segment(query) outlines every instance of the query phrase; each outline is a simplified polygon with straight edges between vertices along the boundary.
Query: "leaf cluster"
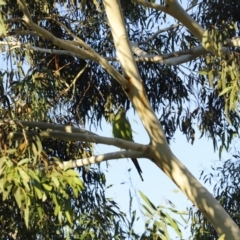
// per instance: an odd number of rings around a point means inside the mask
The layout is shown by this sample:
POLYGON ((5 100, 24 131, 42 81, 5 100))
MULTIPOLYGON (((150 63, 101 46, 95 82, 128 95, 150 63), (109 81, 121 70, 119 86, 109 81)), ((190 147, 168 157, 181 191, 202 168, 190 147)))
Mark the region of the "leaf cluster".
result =
POLYGON ((175 214, 180 216, 182 220, 186 223, 186 221, 184 217, 187 213, 184 211, 177 211, 175 206, 170 200, 166 200, 167 203, 171 205, 171 207, 167 208, 163 206, 157 206, 157 207, 146 197, 144 193, 140 191, 140 193, 139 191, 141 197, 144 202, 142 205, 146 212, 147 222, 146 220, 145 227, 145 231, 143 235, 142 234, 141 239, 151 239, 158 240, 162 239, 166 240, 170 240, 169 229, 170 228, 174 231, 179 238, 183 238, 182 233, 180 227, 181 223, 177 220, 172 217, 171 215, 175 214))
POLYGON ((34 239, 53 239, 57 238, 62 239, 74 239, 78 238, 91 239, 123 239, 127 234, 126 222, 127 220, 125 214, 120 211, 116 203, 111 199, 106 198, 105 194, 106 186, 105 176, 97 169, 82 168, 78 171, 71 169, 65 170, 58 167, 54 163, 44 166, 44 163, 34 165, 33 159, 29 158, 23 158, 18 162, 15 155, 13 159, 14 151, 8 150, 1 151, 0 164, 0 181, 1 185, 0 192, 0 211, 1 215, 0 222, 1 239, 10 239, 14 238, 21 239, 25 239, 29 238, 34 239))
POLYGON ((47 171, 37 168, 30 168, 27 163, 30 159, 23 159, 17 163, 13 162, 12 159, 7 156, 1 156, 0 174, 1 178, 1 187, 0 192, 2 205, 1 210, 2 214, 0 227, 2 230, 2 236, 8 237, 15 234, 22 237, 28 234, 28 231, 36 234, 43 233, 46 229, 46 235, 55 233, 53 228, 51 232, 48 228, 49 222, 53 221, 55 226, 73 226, 74 213, 69 192, 72 192, 73 197, 77 198, 83 188, 83 182, 81 181, 77 172, 73 170, 62 171, 52 168, 47 171), (6 212, 8 205, 9 207, 9 213, 6 212))

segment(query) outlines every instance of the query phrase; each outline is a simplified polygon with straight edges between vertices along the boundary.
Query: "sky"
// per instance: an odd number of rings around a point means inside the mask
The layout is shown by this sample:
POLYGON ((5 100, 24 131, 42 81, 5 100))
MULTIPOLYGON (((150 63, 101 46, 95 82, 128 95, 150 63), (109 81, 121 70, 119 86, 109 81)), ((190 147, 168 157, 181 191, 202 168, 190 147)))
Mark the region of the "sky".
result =
MULTIPOLYGON (((143 172, 144 181, 142 182, 131 160, 123 159, 108 161, 109 167, 107 168, 105 162, 101 163, 101 169, 105 172, 107 180, 107 185, 113 184, 113 186, 107 190, 107 196, 114 199, 119 205, 122 211, 128 212, 129 208, 129 189, 131 189, 134 200, 133 209, 137 209, 137 214, 140 218, 135 226, 135 230, 140 233, 143 232, 145 219, 144 214, 141 213, 142 209, 140 202, 142 202, 138 190, 142 191, 152 202, 155 206, 162 205, 168 207, 172 207, 167 203, 166 199, 168 199, 175 204, 177 210, 182 211, 192 206, 191 202, 187 198, 178 188, 157 166, 147 159, 140 159, 138 160, 143 172), (129 172, 129 167, 132 170, 129 172)), ((218 152, 214 152, 211 139, 206 139, 206 137, 199 139, 200 135, 196 134, 196 139, 193 145, 187 142, 186 137, 178 130, 175 135, 175 140, 171 142, 170 146, 173 152, 178 158, 190 171, 198 180, 203 169, 205 174, 211 172, 211 167, 216 160, 218 160, 218 152)), ((132 125, 134 141, 143 144, 148 144, 149 140, 148 136, 144 129, 138 116, 134 114, 132 110, 127 111, 128 118, 132 125)), ((95 146, 95 154, 105 153, 120 150, 116 147, 102 145, 100 144, 95 146)), ((102 128, 103 129, 96 132, 98 134, 104 136, 112 137, 112 126, 103 121, 102 128)), ((184 225, 181 229, 183 233, 183 239, 187 239, 191 234, 189 228, 184 230, 185 225, 183 221, 180 222, 184 225)), ((200 181, 211 193, 212 191, 212 187, 200 181)), ((174 233, 170 230, 171 238, 174 233)), ((172 213, 171 217, 176 217, 172 213)))

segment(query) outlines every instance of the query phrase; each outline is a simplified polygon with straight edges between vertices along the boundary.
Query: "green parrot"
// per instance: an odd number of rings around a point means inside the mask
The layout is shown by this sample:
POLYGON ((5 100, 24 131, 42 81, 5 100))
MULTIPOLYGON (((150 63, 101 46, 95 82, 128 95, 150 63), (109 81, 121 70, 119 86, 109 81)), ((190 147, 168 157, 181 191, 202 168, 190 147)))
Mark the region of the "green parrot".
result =
MULTIPOLYGON (((126 111, 124 108, 120 108, 116 115, 115 116, 113 122, 113 135, 115 138, 119 138, 133 142, 132 131, 132 129, 130 123, 126 117, 126 111)), ((138 162, 136 158, 132 158, 132 160, 140 176, 143 182, 142 171, 138 162)))

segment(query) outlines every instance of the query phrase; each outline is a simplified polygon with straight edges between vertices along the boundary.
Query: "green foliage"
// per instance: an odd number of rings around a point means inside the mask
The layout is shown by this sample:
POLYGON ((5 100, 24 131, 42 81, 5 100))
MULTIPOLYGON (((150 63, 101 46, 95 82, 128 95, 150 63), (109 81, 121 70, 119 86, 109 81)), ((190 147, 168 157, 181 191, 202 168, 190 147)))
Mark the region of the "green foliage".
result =
POLYGON ((2 239, 6 239, 12 236, 16 233, 17 238, 24 239, 27 237, 34 239, 38 236, 42 236, 42 239, 55 239, 55 237, 60 237, 68 239, 75 239, 75 237, 80 237, 86 239, 109 239, 115 236, 115 239, 122 239, 125 233, 119 224, 124 224, 125 218, 124 214, 118 210, 116 203, 113 200, 105 198, 104 178, 96 172, 92 171, 88 173, 82 169, 80 174, 74 170, 68 170, 64 171, 60 169, 52 167, 45 171, 43 167, 30 168, 27 161, 22 161, 17 164, 5 156, 1 158, 1 175, 0 204, 1 222, 0 227, 2 239), (85 185, 80 179, 81 175, 85 181, 85 185), (96 189, 94 181, 98 182, 96 189))
MULTIPOLYGON (((0 171, 1 181, 0 193, 3 202, 11 201, 13 196, 17 206, 24 220, 27 229, 32 229, 37 224, 40 229, 44 228, 46 223, 45 221, 49 214, 49 210, 48 205, 50 204, 54 213, 52 217, 55 218, 55 224, 72 226, 74 213, 71 203, 72 200, 69 195, 69 191, 72 191, 75 198, 78 197, 83 188, 83 184, 79 177, 79 174, 74 170, 70 170, 64 171, 57 168, 52 168, 47 170, 41 169, 41 166, 35 167, 32 164, 32 169, 29 165, 30 159, 23 159, 17 162, 8 155, 0 157, 0 171)), ((3 226, 5 223, 5 219, 1 220, 3 226)))
POLYGON ((118 239, 125 238, 126 232, 124 225, 127 220, 124 213, 119 210, 116 203, 112 200, 105 197, 106 182, 105 177, 99 170, 85 168, 81 168, 77 171, 72 169, 62 169, 61 164, 63 160, 66 160, 90 156, 92 149, 91 145, 81 142, 62 141, 61 139, 47 138, 41 139, 41 133, 47 129, 24 127, 20 124, 14 124, 7 121, 1 122, 0 129, 1 133, 0 170, 0 214, 2 217, 0 223, 0 229, 3 239, 8 239, 15 234, 20 239, 25 239, 30 236, 34 239, 41 235, 43 239, 52 239, 59 237, 70 239, 77 237, 83 237, 86 239, 100 239, 100 236, 110 240, 114 236, 118 239))
POLYGON ((217 1, 207 0, 201 0, 203 1, 199 1, 197 12, 198 19, 201 25, 206 29, 212 25, 215 25, 222 24, 223 21, 228 22, 226 21, 238 23, 236 24, 239 25, 239 10, 240 8, 238 0, 234 0, 225 2, 224 3, 218 0, 217 1))
POLYGON ((202 43, 204 47, 208 50, 212 50, 216 55, 206 55, 206 66, 200 72, 201 75, 206 75, 209 81, 210 86, 215 89, 219 92, 219 97, 222 95, 225 103, 224 106, 226 117, 231 125, 231 121, 229 117, 229 112, 238 109, 239 95, 239 89, 240 91, 239 82, 239 56, 235 52, 230 50, 225 53, 223 53, 222 49, 224 45, 227 45, 227 38, 231 35, 233 30, 237 31, 237 27, 234 23, 226 24, 225 23, 218 27, 221 29, 212 28, 208 29, 204 32, 202 43))
POLYGON ((181 226, 180 222, 170 216, 173 214, 179 215, 186 224, 186 220, 184 219, 184 215, 188 215, 186 211, 177 211, 174 204, 170 201, 168 200, 169 204, 173 207, 167 208, 163 206, 158 206, 156 207, 146 196, 143 192, 139 191, 141 197, 144 202, 143 207, 145 209, 146 213, 147 220, 145 226, 146 229, 144 234, 143 234, 141 239, 152 239, 156 240, 160 239, 169 240, 171 239, 169 233, 169 228, 173 229, 177 236, 182 239, 182 233, 179 226, 180 224, 181 226))
POLYGON ((202 116, 203 121, 200 125, 200 130, 203 136, 204 132, 213 139, 214 149, 218 147, 216 135, 219 137, 220 146, 219 151, 220 157, 223 149, 228 150, 230 142, 238 135, 239 123, 239 113, 238 115, 239 106, 239 51, 237 47, 228 46, 228 39, 238 37, 239 27, 239 20, 238 16, 239 12, 239 5, 238 1, 224 2, 224 6, 221 1, 214 1, 204 0, 199 3, 199 7, 196 12, 196 20, 206 29, 203 40, 203 46, 209 45, 216 54, 208 54, 205 56, 205 60, 199 69, 199 73, 202 75, 202 84, 203 88, 201 92, 201 96, 207 97, 209 101, 205 105, 207 109, 202 116), (209 83, 212 93, 208 94, 206 78, 209 83), (207 124, 212 121, 214 122, 215 127, 207 124), (225 51, 221 53, 220 48, 225 46, 225 51))

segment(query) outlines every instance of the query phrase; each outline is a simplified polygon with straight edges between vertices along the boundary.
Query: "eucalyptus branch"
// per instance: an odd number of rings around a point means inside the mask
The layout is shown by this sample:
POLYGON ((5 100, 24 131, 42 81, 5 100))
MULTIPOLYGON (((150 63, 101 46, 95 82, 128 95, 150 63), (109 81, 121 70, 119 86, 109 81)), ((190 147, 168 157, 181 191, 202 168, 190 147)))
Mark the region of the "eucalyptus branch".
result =
POLYGON ((22 22, 24 25, 25 23, 22 18, 18 17, 16 18, 14 18, 4 19, 3 23, 4 21, 4 24, 13 23, 18 22, 16 23, 22 22))
POLYGON ((133 1, 142 5, 146 7, 153 8, 160 11, 166 12, 166 6, 160 5, 155 3, 144 1, 146 0, 133 0, 133 1))
MULTIPOLYGON (((188 61, 198 57, 204 54, 206 54, 207 51, 202 47, 198 47, 191 49, 163 55, 158 55, 150 54, 146 52, 141 49, 135 43, 133 44, 132 45, 132 49, 134 53, 138 56, 134 58, 136 62, 157 62, 162 64, 171 65, 176 65, 181 64, 188 61)), ((49 49, 32 46, 29 44, 23 44, 19 42, 13 43, 15 42, 11 42, 9 43, 4 41, 0 41, 0 45, 8 45, 12 46, 11 49, 16 48, 24 48, 32 50, 47 53, 63 55, 74 56, 80 58, 82 57, 77 54, 69 51, 63 50, 49 49)), ((116 57, 106 57, 105 59, 109 61, 118 61, 120 60, 116 57)))
POLYGON ((178 23, 173 25, 172 25, 163 29, 158 30, 157 32, 150 37, 148 38, 144 41, 137 43, 140 44, 146 44, 150 41, 157 37, 159 34, 167 31, 172 30, 180 26, 182 26, 182 24, 178 23))
MULTIPOLYGON (((46 131, 36 132, 34 131, 26 132, 26 135, 31 138, 31 137, 36 135, 43 139, 44 138, 56 138, 61 139, 67 141, 78 141, 93 142, 91 143, 110 145, 118 147, 122 149, 133 150, 139 152, 145 153, 149 151, 150 147, 147 145, 140 144, 116 138, 106 137, 102 137, 104 136, 82 133, 73 133, 58 131, 54 130, 56 131, 46 131)), ((10 132, 8 135, 7 140, 17 140, 23 138, 24 136, 22 132, 10 132)))
POLYGON ((67 88, 60 93, 61 94, 67 93, 70 89, 72 87, 74 87, 73 93, 75 90, 75 84, 77 80, 83 73, 87 68, 88 67, 88 63, 86 63, 86 65, 80 70, 71 83, 67 88))
POLYGON ((191 5, 186 9, 184 10, 187 12, 194 8, 194 7, 198 5, 198 1, 192 0, 191 5))
MULTIPOLYGON (((153 39, 157 37, 157 35, 158 35, 163 32, 176 28, 182 24, 176 24, 174 25, 170 25, 172 26, 162 29, 161 29, 154 34, 150 37, 144 41, 139 42, 135 42, 131 43, 132 48, 136 47, 137 46, 140 44, 146 44, 153 39)), ((100 53, 101 54, 105 52, 109 49, 111 49, 115 46, 111 46, 107 48, 100 53)), ((135 53, 134 50, 133 48, 133 52, 135 53)))
MULTIPOLYGON (((160 55, 150 54, 138 47, 138 43, 134 42, 136 43, 131 43, 131 47, 133 52, 138 56, 133 59, 137 62, 157 62, 162 64, 171 65, 178 65, 190 61, 207 53, 208 51, 204 48, 202 46, 198 46, 191 49, 183 50, 167 54, 160 55)), ((5 45, 12 46, 11 49, 16 48, 24 48, 36 51, 47 53, 72 56, 82 58, 82 56, 73 52, 65 50, 48 49, 44 48, 36 47, 29 44, 23 44, 20 42, 14 42, 0 41, 0 45, 5 45)), ((229 46, 240 47, 240 38, 235 37, 227 41, 229 46)), ((110 61, 119 61, 119 57, 105 57, 105 60, 110 61)), ((222 51, 224 54, 228 54, 230 50, 226 47, 222 47, 222 51)), ((77 42, 69 41, 73 44, 77 42)))
POLYGON ((91 135, 98 135, 90 131, 83 129, 70 126, 63 125, 59 124, 55 124, 43 122, 37 122, 25 121, 15 120, 11 120, 5 119, 7 120, 0 120, 0 126, 6 124, 8 124, 17 127, 18 125, 32 128, 36 127, 40 129, 48 129, 60 131, 71 133, 81 133, 91 135))
POLYGON ((227 39, 227 44, 228 42, 229 46, 240 47, 240 37, 234 37, 231 39, 227 39))
POLYGON ((12 42, 0 41, 0 45, 5 45, 12 46, 11 49, 16 48, 24 48, 29 49, 35 51, 46 53, 53 54, 65 55, 70 56, 77 57, 81 59, 86 59, 83 56, 73 52, 65 50, 60 50, 52 49, 42 48, 30 45, 31 44, 24 44, 18 41, 19 42, 12 42))
MULTIPOLYGON (((204 31, 203 27, 190 16, 182 7, 177 0, 165 0, 166 5, 164 9, 162 11, 170 15, 182 23, 182 25, 186 27, 201 43, 204 31)), ((153 3, 149 3, 142 0, 133 0, 133 1, 143 5, 144 6, 156 9, 156 10, 160 10, 159 7, 160 5, 153 3)), ((227 39, 227 42, 230 44, 240 45, 238 41, 227 39)), ((209 49, 213 54, 216 54, 216 51, 213 46, 210 46, 209 49)), ((222 49, 223 53, 225 51, 223 47, 222 49)))
POLYGON ((165 0, 165 6, 164 6, 154 3, 147 2, 143 0, 132 0, 135 2, 147 7, 162 11, 170 15, 176 19, 180 22, 195 36, 201 41, 202 39, 203 34, 204 30, 201 26, 201 25, 196 22, 182 7, 178 2, 177 0, 165 0))
POLYGON ((150 54, 140 49, 139 47, 133 46, 134 52, 134 53, 140 57, 134 59, 137 61, 154 62, 159 62, 163 64, 170 65, 178 65, 192 60, 198 57, 207 53, 207 50, 201 46, 196 47, 191 49, 179 51, 169 54, 162 55, 162 56, 150 54))
POLYGON ((72 168, 85 166, 89 165, 103 162, 103 161, 120 159, 127 158, 143 158, 146 156, 142 153, 133 151, 117 151, 119 152, 115 152, 97 155, 98 156, 93 156, 85 158, 74 160, 61 162, 57 162, 58 166, 63 169, 67 169, 72 168))

